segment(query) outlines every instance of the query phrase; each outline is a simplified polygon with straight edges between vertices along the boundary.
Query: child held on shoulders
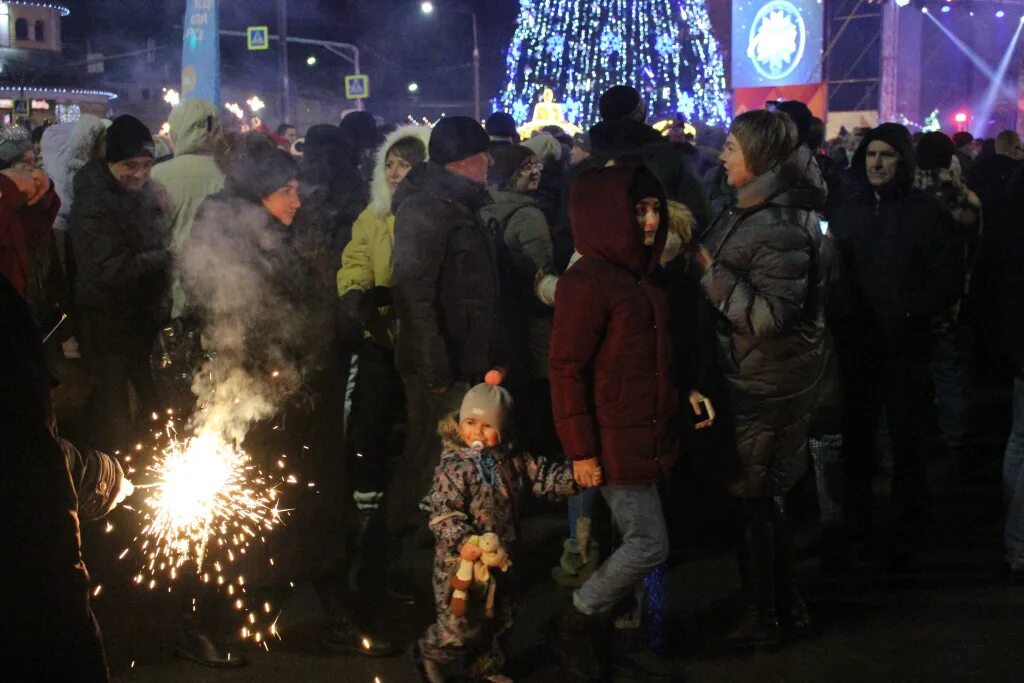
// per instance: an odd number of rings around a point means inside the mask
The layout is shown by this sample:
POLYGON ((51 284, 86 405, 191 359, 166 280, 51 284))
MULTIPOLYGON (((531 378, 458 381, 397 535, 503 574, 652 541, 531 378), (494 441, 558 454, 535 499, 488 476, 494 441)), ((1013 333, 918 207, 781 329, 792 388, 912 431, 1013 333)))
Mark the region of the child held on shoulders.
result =
POLYGON ((515 558, 511 553, 517 538, 518 497, 527 490, 540 497, 559 498, 579 493, 570 461, 555 461, 517 451, 508 438, 513 402, 510 393, 500 386, 501 372, 491 370, 485 383, 473 387, 464 397, 459 413, 450 415, 439 426, 443 447, 432 488, 430 526, 436 539, 433 581, 437 620, 418 642, 415 653, 424 681, 445 681, 445 672, 461 669, 475 680, 494 681, 510 680, 501 674, 505 659, 499 640, 513 625, 512 594, 505 575, 515 558))

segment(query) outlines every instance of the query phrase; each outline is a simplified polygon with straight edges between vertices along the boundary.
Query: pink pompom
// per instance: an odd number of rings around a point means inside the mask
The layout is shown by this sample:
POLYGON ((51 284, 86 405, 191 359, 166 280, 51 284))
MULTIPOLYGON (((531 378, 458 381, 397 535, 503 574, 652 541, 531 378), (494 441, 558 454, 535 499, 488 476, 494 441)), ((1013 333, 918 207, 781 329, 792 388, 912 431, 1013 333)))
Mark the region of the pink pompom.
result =
POLYGON ((484 380, 486 384, 493 386, 497 386, 501 384, 504 378, 504 372, 498 369, 492 369, 486 373, 484 380))

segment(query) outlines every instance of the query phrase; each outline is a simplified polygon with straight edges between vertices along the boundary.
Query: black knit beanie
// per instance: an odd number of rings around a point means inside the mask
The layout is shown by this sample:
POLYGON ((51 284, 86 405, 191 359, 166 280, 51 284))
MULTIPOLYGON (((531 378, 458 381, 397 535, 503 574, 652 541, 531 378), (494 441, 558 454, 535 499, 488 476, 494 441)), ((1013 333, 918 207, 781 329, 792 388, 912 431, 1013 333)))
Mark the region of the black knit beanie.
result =
POLYGON ((138 157, 144 157, 155 158, 155 144, 148 128, 138 119, 130 115, 121 115, 114 120, 106 132, 106 160, 109 164, 138 157))
POLYGON ((491 145, 489 137, 482 126, 474 118, 463 116, 452 116, 443 118, 433 127, 429 142, 429 156, 431 160, 442 165, 461 160, 489 150, 491 145))
POLYGON ((933 131, 923 134, 917 144, 916 155, 918 168, 925 170, 940 169, 949 169, 953 156, 956 150, 953 140, 943 132, 933 131))
POLYGON ((658 179, 645 167, 638 168, 633 180, 633 184, 631 188, 631 197, 634 202, 638 202, 646 198, 657 198, 664 201, 665 197, 665 193, 658 179))
POLYGON ((501 189, 505 189, 523 162, 536 155, 534 151, 522 145, 507 145, 492 150, 494 162, 488 173, 488 184, 501 189))
POLYGON ((601 95, 599 101, 599 112, 602 120, 609 121, 631 118, 641 121, 645 120, 645 105, 640 93, 635 88, 624 85, 617 85, 610 88, 601 95))
POLYGON ((778 104, 777 110, 787 114, 793 121, 796 126, 798 133, 798 139, 800 144, 806 144, 809 132, 813 119, 813 114, 806 104, 797 100, 788 100, 778 104))
POLYGON ((379 142, 376 120, 370 112, 360 110, 348 113, 341 121, 338 127, 352 148, 360 151, 374 149, 379 142))
POLYGON ((485 130, 491 136, 503 138, 515 138, 518 134, 516 123, 512 116, 505 112, 494 112, 485 120, 485 130))

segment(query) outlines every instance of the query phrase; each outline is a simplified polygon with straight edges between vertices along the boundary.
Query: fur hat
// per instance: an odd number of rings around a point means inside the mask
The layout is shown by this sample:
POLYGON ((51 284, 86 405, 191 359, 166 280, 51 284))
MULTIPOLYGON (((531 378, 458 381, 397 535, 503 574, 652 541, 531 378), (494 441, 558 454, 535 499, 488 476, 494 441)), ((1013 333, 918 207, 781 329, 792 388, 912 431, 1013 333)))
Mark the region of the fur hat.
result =
POLYGON ((631 118, 640 121, 645 120, 646 106, 639 91, 632 87, 624 85, 617 85, 610 88, 601 95, 599 101, 599 112, 602 120, 609 121, 631 118))
POLYGON ((299 176, 298 164, 287 152, 271 146, 260 146, 247 149, 233 164, 229 180, 231 189, 240 196, 255 202, 260 201, 299 176))
POLYGON ((107 130, 106 141, 106 162, 113 163, 138 157, 155 157, 155 144, 149 129, 138 119, 130 115, 121 115, 115 119, 107 130))
POLYGON ((33 148, 30 132, 18 124, 0 129, 0 163, 5 168, 18 161, 23 154, 33 148))
POLYGON ((463 116, 452 116, 441 119, 434 127, 431 134, 428 151, 431 160, 443 165, 461 160, 490 150, 490 139, 483 127, 474 118, 463 116))
POLYGON ((511 394, 504 388, 500 384, 503 378, 502 372, 496 370, 492 370, 487 373, 484 382, 473 387, 466 394, 461 405, 459 413, 459 422, 469 418, 477 419, 497 429, 500 435, 503 428, 510 423, 510 414, 514 404, 511 394))

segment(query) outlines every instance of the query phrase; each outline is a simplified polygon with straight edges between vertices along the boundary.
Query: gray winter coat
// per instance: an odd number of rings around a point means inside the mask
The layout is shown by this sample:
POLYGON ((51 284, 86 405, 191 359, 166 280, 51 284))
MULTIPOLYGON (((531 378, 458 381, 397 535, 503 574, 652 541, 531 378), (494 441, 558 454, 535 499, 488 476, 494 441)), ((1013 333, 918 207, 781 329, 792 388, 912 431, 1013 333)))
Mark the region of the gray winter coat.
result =
POLYGON ((717 331, 719 354, 736 420, 736 440, 739 467, 729 491, 737 497, 777 496, 789 491, 807 468, 806 443, 809 416, 818 396, 817 388, 823 374, 825 325, 822 299, 827 275, 820 256, 821 236, 815 211, 824 206, 827 192, 819 170, 807 150, 802 147, 780 164, 739 190, 736 205, 719 216, 702 241, 714 259, 700 281, 707 298, 718 312, 717 331))
POLYGON ((508 354, 524 355, 525 371, 532 377, 547 377, 552 321, 551 309, 540 302, 534 294, 534 280, 536 272, 541 271, 546 275, 554 274, 554 261, 551 237, 546 218, 532 197, 514 192, 490 190, 494 203, 481 209, 480 218, 493 233, 497 242, 499 270, 501 278, 501 310, 508 354))
POLYGON ((447 170, 441 165, 431 161, 415 167, 399 187, 394 198, 395 234, 392 289, 399 326, 396 353, 398 369, 405 376, 420 376, 431 387, 445 387, 456 381, 470 381, 485 374, 495 360, 499 285, 493 240, 477 217, 478 211, 492 201, 485 187, 447 170))

